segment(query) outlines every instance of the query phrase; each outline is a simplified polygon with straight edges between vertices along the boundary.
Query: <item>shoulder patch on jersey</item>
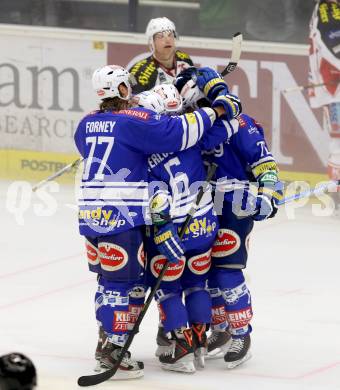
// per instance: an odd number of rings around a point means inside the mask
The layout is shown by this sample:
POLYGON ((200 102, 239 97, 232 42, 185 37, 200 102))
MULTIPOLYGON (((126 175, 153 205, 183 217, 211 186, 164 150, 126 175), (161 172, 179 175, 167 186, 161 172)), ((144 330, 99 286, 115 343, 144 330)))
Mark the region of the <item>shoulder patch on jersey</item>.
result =
POLYGON ((118 114, 125 115, 133 117, 144 120, 149 120, 150 116, 150 113, 145 111, 130 109, 125 109, 114 113, 118 114))

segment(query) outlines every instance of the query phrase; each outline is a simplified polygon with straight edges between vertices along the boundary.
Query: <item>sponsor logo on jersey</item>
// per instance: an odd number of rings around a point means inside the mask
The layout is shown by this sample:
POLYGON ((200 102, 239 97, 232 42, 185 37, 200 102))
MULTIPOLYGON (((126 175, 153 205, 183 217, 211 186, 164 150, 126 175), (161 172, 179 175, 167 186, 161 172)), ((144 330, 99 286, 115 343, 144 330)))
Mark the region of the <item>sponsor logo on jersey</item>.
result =
POLYGON ((241 128, 245 127, 247 126, 247 122, 240 116, 239 116, 235 119, 237 119, 241 128))
POLYGON ((214 325, 218 325, 223 323, 226 322, 227 318, 227 314, 225 310, 225 306, 223 305, 219 305, 221 306, 213 306, 212 309, 212 324, 214 325))
POLYGON ((150 115, 148 112, 135 110, 131 109, 124 109, 126 110, 121 110, 117 112, 113 112, 116 114, 119 114, 131 116, 136 118, 144 120, 148 120, 150 116, 150 115))
POLYGON ((145 253, 143 243, 141 243, 138 250, 137 257, 139 264, 143 267, 141 268, 145 268, 145 253))
POLYGON ((212 257, 216 257, 219 258, 223 257, 228 256, 234 253, 240 248, 241 242, 239 235, 235 231, 227 229, 219 229, 217 235, 215 242, 212 249, 212 257))
POLYGON ((130 315, 128 311, 115 311, 114 314, 113 327, 113 331, 127 331, 130 319, 130 315))
POLYGON ((90 241, 86 240, 85 243, 87 253, 87 257, 88 261, 91 265, 97 265, 99 264, 98 251, 98 250, 90 241))
POLYGON ((129 314, 130 324, 134 324, 136 322, 139 315, 143 307, 143 305, 137 305, 129 304, 129 314))
MULTIPOLYGON (((210 236, 216 229, 217 225, 215 221, 211 221, 205 217, 203 218, 197 217, 193 219, 193 220, 186 229, 185 231, 185 235, 189 235, 190 234, 195 238, 203 235, 208 236, 210 236)), ((178 231, 178 233, 180 229, 179 227, 178 231)))
MULTIPOLYGON (((173 281, 179 278, 180 278, 183 273, 185 264, 185 257, 182 257, 177 264, 170 264, 168 267, 162 280, 165 281, 173 281)), ((152 273, 155 278, 159 278, 158 277, 163 268, 164 264, 166 260, 164 256, 162 255, 157 255, 152 258, 150 264, 150 268, 152 273)))
POLYGON ((232 328, 240 328, 244 327, 248 325, 253 315, 251 307, 246 307, 246 308, 236 311, 227 311, 227 320, 229 324, 232 328))
POLYGON ((188 261, 188 266, 191 272, 195 274, 200 275, 207 273, 210 268, 211 264, 211 250, 208 251, 202 254, 191 257, 188 261))
POLYGON ((101 242, 98 247, 101 266, 104 270, 109 271, 116 271, 122 268, 127 264, 128 260, 128 254, 121 246, 111 243, 101 242))

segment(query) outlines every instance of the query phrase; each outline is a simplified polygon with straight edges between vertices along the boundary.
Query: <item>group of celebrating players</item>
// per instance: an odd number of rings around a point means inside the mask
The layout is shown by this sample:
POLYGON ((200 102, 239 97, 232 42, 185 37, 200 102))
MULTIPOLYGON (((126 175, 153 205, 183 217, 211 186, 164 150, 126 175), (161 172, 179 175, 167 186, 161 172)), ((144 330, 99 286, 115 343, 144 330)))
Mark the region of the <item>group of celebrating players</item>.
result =
MULTIPOLYGON (((99 339, 96 352, 97 370, 107 370, 114 365, 143 306, 146 290, 154 285, 167 258, 170 264, 155 295, 159 311, 159 323, 156 354, 163 369, 191 373, 198 368, 204 368, 204 358, 223 357, 227 368, 234 368, 250 358, 250 340, 252 312, 251 296, 243 274, 247 262, 249 238, 254 222, 273 217, 277 211, 277 203, 282 195, 282 186, 277 175, 277 165, 266 143, 263 129, 257 121, 242 112, 240 100, 229 92, 228 87, 221 75, 211 68, 195 68, 188 54, 176 50, 176 28, 168 18, 155 18, 148 23, 147 34, 152 55, 134 65, 129 71, 117 65, 104 66, 93 73, 93 87, 101 101, 99 109, 83 118, 74 135, 78 151, 85 160, 79 195, 79 233, 85 237, 89 268, 98 275, 98 288, 95 298, 96 317, 99 325, 99 339), (179 233, 212 164, 217 167, 211 189, 207 190, 198 204, 190 222, 180 238, 179 233)), ((128 351, 122 359, 116 378, 136 378, 143 375, 143 363, 133 359, 128 351)))

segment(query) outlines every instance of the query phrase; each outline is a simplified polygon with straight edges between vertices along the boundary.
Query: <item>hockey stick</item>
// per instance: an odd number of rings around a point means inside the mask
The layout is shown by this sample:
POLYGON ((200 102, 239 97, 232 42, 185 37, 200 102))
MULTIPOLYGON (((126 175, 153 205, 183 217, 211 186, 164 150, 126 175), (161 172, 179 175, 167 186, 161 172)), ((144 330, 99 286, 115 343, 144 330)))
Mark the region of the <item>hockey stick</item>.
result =
POLYGON ((339 80, 333 80, 335 81, 325 83, 311 84, 303 86, 298 86, 284 89, 282 92, 284 93, 288 93, 293 92, 307 90, 313 88, 320 87, 324 86, 329 85, 339 84, 339 80))
POLYGON ((310 198, 312 196, 319 195, 331 190, 331 189, 335 188, 340 185, 340 180, 336 181, 330 181, 323 184, 324 185, 317 186, 311 190, 305 191, 288 196, 278 201, 278 205, 283 205, 292 201, 306 198, 310 198))
MULTIPOLYGON (((135 323, 133 328, 130 332, 127 340, 120 353, 114 366, 108 370, 98 374, 82 376, 78 379, 78 385, 84 387, 100 384, 114 376, 118 369, 135 336, 139 331, 140 325, 157 291, 169 265, 169 261, 166 260, 154 286, 149 294, 147 299, 135 323)), ((195 203, 191 208, 181 229, 179 235, 180 239, 182 239, 189 224, 205 192, 208 187, 209 183, 214 175, 218 164, 213 163, 209 168, 205 182, 200 188, 196 198, 195 203)))
POLYGON ((37 183, 36 185, 32 187, 32 191, 34 192, 38 189, 45 185, 46 183, 51 181, 58 177, 59 177, 70 170, 75 167, 78 167, 80 163, 85 159, 82 158, 78 158, 78 159, 71 163, 67 165, 63 168, 47 178, 37 183))
POLYGON ((238 64, 239 59, 240 59, 242 47, 241 49, 243 37, 242 33, 238 32, 236 33, 235 33, 232 39, 232 47, 231 58, 229 62, 222 72, 220 73, 223 77, 228 74, 235 70, 238 64))

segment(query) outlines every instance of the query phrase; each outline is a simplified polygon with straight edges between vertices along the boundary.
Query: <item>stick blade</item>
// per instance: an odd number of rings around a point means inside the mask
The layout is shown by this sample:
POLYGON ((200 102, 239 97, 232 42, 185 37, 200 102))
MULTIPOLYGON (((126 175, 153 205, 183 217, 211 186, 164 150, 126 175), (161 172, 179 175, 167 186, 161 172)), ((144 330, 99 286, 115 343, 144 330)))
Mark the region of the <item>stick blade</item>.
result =
POLYGON ((226 67, 221 73, 222 77, 230 73, 235 70, 236 67, 241 55, 243 37, 242 33, 238 32, 236 33, 235 33, 232 39, 232 48, 231 57, 230 61, 226 67))

